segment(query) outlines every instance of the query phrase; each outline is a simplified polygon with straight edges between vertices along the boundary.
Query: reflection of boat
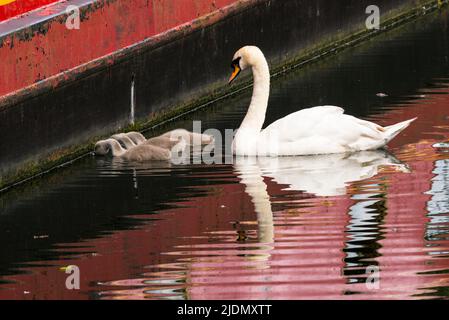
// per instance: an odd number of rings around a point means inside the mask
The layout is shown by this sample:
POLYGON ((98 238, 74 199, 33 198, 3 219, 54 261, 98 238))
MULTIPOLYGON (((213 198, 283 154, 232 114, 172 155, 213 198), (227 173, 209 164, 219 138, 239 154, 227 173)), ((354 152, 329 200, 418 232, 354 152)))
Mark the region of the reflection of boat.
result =
MULTIPOLYGON (((346 187, 348 183, 370 178, 377 174, 382 167, 390 166, 402 172, 409 172, 408 166, 402 163, 392 155, 382 150, 375 151, 367 151, 348 154, 338 154, 307 156, 287 157, 278 157, 236 158, 236 168, 240 173, 250 172, 256 174, 258 168, 261 176, 272 178, 276 183, 289 186, 284 190, 293 190, 302 191, 313 194, 317 196, 333 196, 346 194, 346 187)), ((246 184, 254 180, 245 179, 241 182, 246 184)))

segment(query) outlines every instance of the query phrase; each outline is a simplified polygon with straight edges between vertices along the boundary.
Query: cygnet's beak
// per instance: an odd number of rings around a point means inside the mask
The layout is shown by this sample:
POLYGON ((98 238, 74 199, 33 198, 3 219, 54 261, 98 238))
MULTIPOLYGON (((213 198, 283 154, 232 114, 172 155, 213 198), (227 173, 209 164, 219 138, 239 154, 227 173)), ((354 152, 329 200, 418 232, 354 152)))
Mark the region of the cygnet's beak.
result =
POLYGON ((240 67, 236 64, 233 64, 234 71, 233 72, 229 80, 228 84, 231 84, 236 77, 238 76, 241 71, 240 67))

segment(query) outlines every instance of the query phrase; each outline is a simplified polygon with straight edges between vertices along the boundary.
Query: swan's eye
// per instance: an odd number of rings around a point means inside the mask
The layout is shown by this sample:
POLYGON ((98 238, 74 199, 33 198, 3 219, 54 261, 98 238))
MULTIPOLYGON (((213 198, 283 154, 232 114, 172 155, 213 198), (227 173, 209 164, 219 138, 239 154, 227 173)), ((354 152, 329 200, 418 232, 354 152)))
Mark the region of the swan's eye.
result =
POLYGON ((228 83, 231 84, 238 75, 240 74, 241 70, 239 63, 241 58, 239 57, 232 62, 231 67, 233 70, 233 72, 230 78, 228 83))
POLYGON ((231 68, 235 69, 233 68, 236 66, 240 68, 240 63, 241 57, 237 57, 239 58, 234 59, 231 64, 231 68))

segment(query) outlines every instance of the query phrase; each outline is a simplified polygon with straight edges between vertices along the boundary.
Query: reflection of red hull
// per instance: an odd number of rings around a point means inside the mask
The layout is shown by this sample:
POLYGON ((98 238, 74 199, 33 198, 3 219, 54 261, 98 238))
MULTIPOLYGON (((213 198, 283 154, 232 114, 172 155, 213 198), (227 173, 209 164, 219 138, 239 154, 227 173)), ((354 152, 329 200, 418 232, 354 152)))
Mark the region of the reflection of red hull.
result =
POLYGON ((67 276, 64 272, 59 271, 59 267, 74 264, 79 266, 81 275, 81 289, 88 290, 91 280, 108 281, 118 279, 127 279, 132 274, 145 273, 145 269, 135 269, 135 266, 143 266, 173 262, 172 258, 166 255, 152 254, 172 251, 175 245, 194 245, 198 241, 188 238, 201 234, 208 229, 224 230, 229 228, 229 220, 250 220, 254 217, 239 213, 244 212, 251 214, 253 210, 249 199, 244 194, 243 185, 236 184, 232 185, 215 186, 215 194, 204 198, 196 198, 180 204, 183 208, 163 211, 157 215, 158 221, 145 226, 141 229, 116 232, 110 236, 85 242, 81 245, 90 249, 83 249, 79 251, 93 251, 99 255, 81 255, 79 259, 54 261, 54 268, 33 268, 33 274, 13 276, 19 282, 10 286, 11 290, 0 290, 0 299, 84 299, 88 297, 76 291, 65 290, 65 280, 67 276), (223 209, 219 216, 214 214, 223 203, 230 206, 223 209), (24 294, 24 290, 30 292, 30 294, 24 294), (172 235, 178 235, 178 240, 172 235))
MULTIPOLYGON (((430 146, 435 137, 430 136, 428 141, 420 140, 422 133, 432 131, 431 126, 447 126, 446 117, 449 95, 434 95, 430 106, 421 101, 385 114, 385 125, 418 116, 418 120, 392 144, 393 151, 413 169, 411 174, 392 173, 384 176, 388 180, 372 178, 373 183, 384 183, 387 188, 386 198, 387 214, 382 224, 385 239, 380 240, 380 257, 376 258, 381 270, 381 288, 368 295, 342 295, 346 290, 366 292, 365 284, 347 284, 347 278, 342 274, 345 267, 343 250, 348 235, 345 231, 349 223, 348 211, 355 201, 346 196, 323 199, 315 198, 300 200, 309 206, 304 209, 275 212, 275 233, 276 245, 265 261, 235 260, 231 256, 218 258, 212 273, 202 270, 204 261, 200 257, 188 263, 187 280, 200 285, 188 289, 188 296, 193 299, 288 298, 409 298, 412 293, 423 293, 420 289, 447 284, 447 275, 416 276, 417 272, 435 271, 449 268, 448 259, 431 259, 424 237, 428 221, 426 207, 430 196, 424 193, 431 189, 433 162, 438 157, 430 146), (288 237, 303 237, 305 245, 310 237, 316 240, 313 247, 289 247, 288 237), (241 267, 243 262, 249 264, 273 266, 265 269, 241 269, 241 279, 229 272, 241 267), (297 266, 305 266, 303 273, 298 274, 297 266), (226 294, 228 286, 234 286, 231 294, 226 294), (418 160, 410 160, 418 155, 418 160), (313 262, 310 266, 303 264, 313 262)), ((183 203, 183 208, 167 210, 160 213, 158 221, 144 226, 139 230, 120 231, 108 237, 87 241, 84 245, 92 248, 98 255, 81 256, 77 259, 56 261, 53 268, 33 268, 31 274, 9 277, 20 283, 9 285, 11 290, 0 291, 0 298, 36 299, 88 298, 75 291, 66 291, 64 284, 66 275, 57 269, 62 265, 75 264, 81 268, 81 289, 88 290, 90 281, 96 280, 103 281, 132 278, 149 271, 143 268, 134 270, 133 266, 145 266, 171 263, 179 256, 163 255, 159 253, 181 250, 192 252, 208 246, 212 253, 214 246, 201 239, 191 238, 212 231, 231 230, 230 221, 255 221, 253 206, 249 197, 245 194, 243 184, 215 185, 212 195, 200 198, 195 198, 183 203), (174 248, 183 244, 184 249, 174 248)), ((281 194, 281 186, 265 178, 269 193, 272 197, 281 194)), ((131 298, 140 298, 144 296, 141 288, 127 291, 131 298)), ((140 280, 125 280, 121 284, 140 284, 140 280)), ((434 129, 447 136, 441 138, 449 138, 448 131, 434 129)), ((234 229, 230 238, 237 236, 234 229)))
POLYGON ((449 265, 447 259, 430 259, 430 252, 438 250, 445 251, 447 247, 426 247, 428 243, 425 239, 427 225, 429 221, 427 214, 427 203, 432 197, 425 193, 432 189, 434 163, 438 158, 432 146, 436 139, 443 141, 449 138, 447 113, 449 102, 449 88, 438 90, 441 94, 433 94, 430 90, 427 95, 432 97, 430 103, 425 100, 419 100, 414 104, 390 112, 381 116, 385 122, 391 123, 397 120, 412 118, 418 116, 419 118, 413 125, 390 144, 395 154, 398 149, 398 158, 408 163, 412 170, 412 174, 402 175, 393 175, 388 194, 388 214, 385 220, 386 238, 380 241, 382 247, 379 252, 383 255, 377 260, 382 267, 382 275, 384 286, 376 297, 392 295, 396 298, 409 298, 413 293, 417 294, 424 293, 422 289, 435 287, 449 284, 447 276, 437 275, 417 276, 415 271, 426 272, 448 269, 449 265), (412 154, 419 157, 420 161, 410 161, 408 154, 412 154), (416 143, 423 135, 425 138, 416 143))

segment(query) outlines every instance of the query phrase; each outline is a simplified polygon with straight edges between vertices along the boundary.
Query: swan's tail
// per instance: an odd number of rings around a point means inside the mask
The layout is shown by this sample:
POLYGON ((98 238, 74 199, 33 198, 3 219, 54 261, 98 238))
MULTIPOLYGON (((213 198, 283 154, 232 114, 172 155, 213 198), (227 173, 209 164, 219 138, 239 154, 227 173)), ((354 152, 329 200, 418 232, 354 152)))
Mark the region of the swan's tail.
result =
POLYGON ((398 123, 390 126, 384 127, 385 132, 384 132, 386 143, 390 142, 393 139, 400 133, 409 126, 412 122, 416 120, 418 118, 414 118, 409 120, 398 123))

